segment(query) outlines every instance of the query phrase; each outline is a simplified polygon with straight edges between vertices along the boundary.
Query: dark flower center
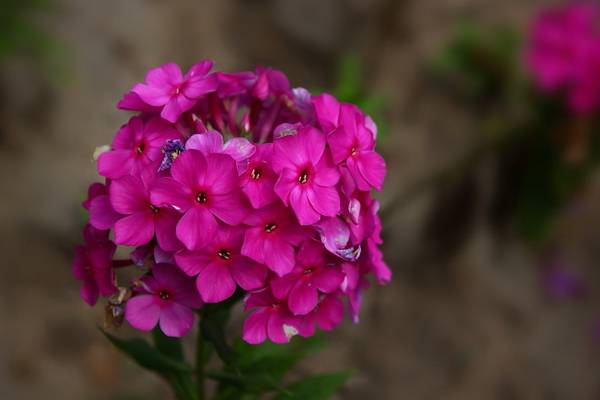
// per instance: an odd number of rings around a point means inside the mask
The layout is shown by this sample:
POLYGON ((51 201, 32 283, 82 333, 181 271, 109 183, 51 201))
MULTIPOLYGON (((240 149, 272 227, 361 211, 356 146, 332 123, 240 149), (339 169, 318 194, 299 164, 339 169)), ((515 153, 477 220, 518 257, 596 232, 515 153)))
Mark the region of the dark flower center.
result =
POLYGON ((150 209, 154 214, 158 214, 159 212, 159 208, 151 204, 149 206, 150 209))
POLYGON ((267 233, 270 233, 276 230, 277 229, 277 225, 276 224, 271 222, 272 223, 269 223, 265 224, 264 228, 267 233))
POLYGON ((220 258, 224 260, 230 260, 231 258, 231 252, 225 249, 220 249, 217 253, 220 258))
POLYGON ((306 184, 308 180, 309 176, 309 174, 307 170, 303 170, 300 174, 298 178, 298 182, 301 184, 306 184))
POLYGON ((170 298, 171 296, 169 292, 162 290, 164 291, 160 291, 159 294, 160 299, 165 300, 171 299, 170 298))
POLYGON ((196 194, 196 201, 201 204, 202 204, 206 203, 208 199, 206 193, 204 192, 200 192, 196 194))
POLYGON ((357 154, 357 149, 356 147, 352 147, 351 151, 351 155, 354 156, 358 155, 357 154))
POLYGON ((304 272, 304 274, 308 274, 307 275, 312 273, 313 271, 314 273, 315 268, 313 267, 305 267, 304 272))
POLYGON ((144 152, 144 145, 145 144, 141 143, 137 146, 136 151, 136 152, 139 156, 140 155, 144 152))
POLYGON ((261 176, 261 170, 257 168, 253 168, 251 172, 251 178, 255 180, 258 180, 261 176))

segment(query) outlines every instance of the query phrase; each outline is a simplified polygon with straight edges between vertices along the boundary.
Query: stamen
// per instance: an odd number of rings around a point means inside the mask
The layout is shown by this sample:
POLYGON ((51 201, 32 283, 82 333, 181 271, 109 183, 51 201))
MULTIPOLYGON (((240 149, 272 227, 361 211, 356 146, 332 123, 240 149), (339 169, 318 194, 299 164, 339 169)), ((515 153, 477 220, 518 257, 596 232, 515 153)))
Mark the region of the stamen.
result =
POLYGON ((277 229, 277 225, 274 223, 268 223, 266 224, 265 224, 264 228, 267 233, 270 233, 276 230, 277 229))
POLYGON ((351 154, 352 156, 356 156, 357 155, 357 151, 356 147, 353 147, 351 150, 351 154))
POLYGON ((141 155, 144 151, 144 145, 142 142, 141 145, 140 143, 136 149, 136 153, 139 155, 141 155))
POLYGON ((166 300, 170 299, 171 295, 166 291, 160 291, 159 294, 160 299, 165 300, 166 300))
POLYGON ((251 178, 255 180, 258 180, 261 176, 261 170, 257 168, 253 168, 251 172, 251 178))
POLYGON ((158 214, 159 212, 159 208, 151 204, 150 203, 149 207, 154 214, 158 214))
POLYGON ((202 204, 206 203, 208 199, 206 193, 202 192, 200 192, 196 194, 196 201, 201 204, 202 204))
POLYGON ((224 260, 230 260, 231 258, 231 252, 225 249, 220 249, 217 253, 220 258, 224 260))
POLYGON ((306 184, 308 180, 309 176, 308 171, 304 170, 300 173, 300 174, 298 178, 298 182, 301 184, 306 184))

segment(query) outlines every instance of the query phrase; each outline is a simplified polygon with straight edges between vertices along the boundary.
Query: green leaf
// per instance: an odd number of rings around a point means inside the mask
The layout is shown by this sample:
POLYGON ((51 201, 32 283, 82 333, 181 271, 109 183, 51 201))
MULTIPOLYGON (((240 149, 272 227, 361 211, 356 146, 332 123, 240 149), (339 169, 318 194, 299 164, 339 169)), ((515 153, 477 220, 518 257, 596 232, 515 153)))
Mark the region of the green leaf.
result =
POLYGON ((135 361, 139 365, 144 368, 157 372, 163 375, 168 372, 184 372, 191 373, 192 368, 183 362, 171 358, 165 355, 153 347, 147 342, 141 338, 125 339, 118 338, 101 329, 100 330, 115 347, 135 361))
POLYGON ((155 348, 159 351, 164 355, 172 359, 177 361, 184 362, 184 357, 182 343, 180 339, 166 336, 158 326, 152 331, 155 348))
POLYGON ((351 371, 341 371, 341 372, 318 374, 297 381, 286 387, 286 393, 281 393, 275 396, 273 400, 299 399, 306 400, 326 400, 331 398, 344 384, 351 375, 351 371))

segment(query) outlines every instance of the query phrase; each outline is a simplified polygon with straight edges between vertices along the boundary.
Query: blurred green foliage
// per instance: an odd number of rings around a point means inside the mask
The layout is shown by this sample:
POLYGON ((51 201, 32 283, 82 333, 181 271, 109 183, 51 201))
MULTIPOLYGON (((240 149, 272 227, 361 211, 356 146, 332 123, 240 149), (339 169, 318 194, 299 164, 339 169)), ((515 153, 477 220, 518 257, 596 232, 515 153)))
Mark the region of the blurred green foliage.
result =
POLYGON ((301 378, 288 383, 287 375, 294 366, 308 355, 323 348, 326 344, 322 335, 316 335, 310 338, 294 338, 290 343, 283 345, 268 342, 258 345, 250 345, 239 339, 231 346, 226 339, 225 332, 232 306, 241 299, 239 292, 232 299, 220 304, 206 304, 201 311, 199 326, 196 361, 195 367, 186 361, 180 339, 166 337, 157 327, 152 333, 153 344, 141 338, 121 339, 102 331, 112 344, 140 366, 161 376, 167 381, 179 400, 204 400, 204 377, 217 382, 217 388, 213 398, 217 400, 254 400, 263 399, 265 395, 271 395, 278 399, 324 400, 329 398, 338 391, 350 375, 348 371, 326 374, 319 374, 301 378), (213 354, 219 355, 220 368, 216 368, 210 361, 213 354))
MULTIPOLYGON (((450 42, 432 62, 432 71, 435 78, 451 89, 453 96, 472 106, 481 125, 477 140, 484 145, 474 146, 476 151, 492 153, 506 169, 504 179, 510 186, 502 188, 511 198, 512 208, 509 213, 515 221, 518 229, 525 237, 535 243, 541 242, 551 234, 554 221, 569 204, 575 194, 584 187, 586 181, 600 161, 600 137, 591 135, 600 129, 598 118, 589 119, 583 128, 578 128, 578 118, 568 112, 561 99, 541 95, 533 86, 523 68, 522 45, 519 34, 509 29, 484 29, 474 24, 466 22, 460 25, 450 42), (585 147, 579 159, 575 161, 566 156, 570 147, 580 145, 585 147)), ((483 157, 467 154, 465 158, 479 161, 483 157)), ((466 168, 477 168, 473 163, 466 168)))
POLYGON ((0 6, 0 63, 12 57, 30 57, 52 78, 66 79, 67 75, 64 69, 66 52, 56 39, 43 28, 42 19, 44 15, 52 12, 52 0, 2 0, 0 6))

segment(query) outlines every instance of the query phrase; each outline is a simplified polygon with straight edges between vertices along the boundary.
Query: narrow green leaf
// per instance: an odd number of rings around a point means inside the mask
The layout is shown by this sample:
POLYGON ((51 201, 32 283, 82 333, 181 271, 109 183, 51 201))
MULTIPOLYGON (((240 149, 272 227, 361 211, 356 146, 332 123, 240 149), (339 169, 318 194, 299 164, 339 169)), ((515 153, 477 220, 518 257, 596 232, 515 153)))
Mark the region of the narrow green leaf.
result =
POLYGON ((193 370, 190 366, 182 362, 171 358, 163 354, 141 338, 126 339, 128 340, 118 338, 101 329, 100 330, 114 346, 122 352, 127 355, 142 367, 162 374, 169 372, 185 372, 189 373, 193 370))
POLYGON ((297 381, 286 387, 286 393, 281 393, 275 396, 273 400, 299 399, 306 400, 326 400, 331 398, 344 384, 351 374, 349 371, 342 371, 342 372, 318 374, 297 381))
POLYGON ((166 336, 158 326, 152 332, 153 339, 156 349, 160 351, 164 355, 172 359, 177 361, 184 362, 184 358, 183 349, 182 343, 180 339, 166 336))

